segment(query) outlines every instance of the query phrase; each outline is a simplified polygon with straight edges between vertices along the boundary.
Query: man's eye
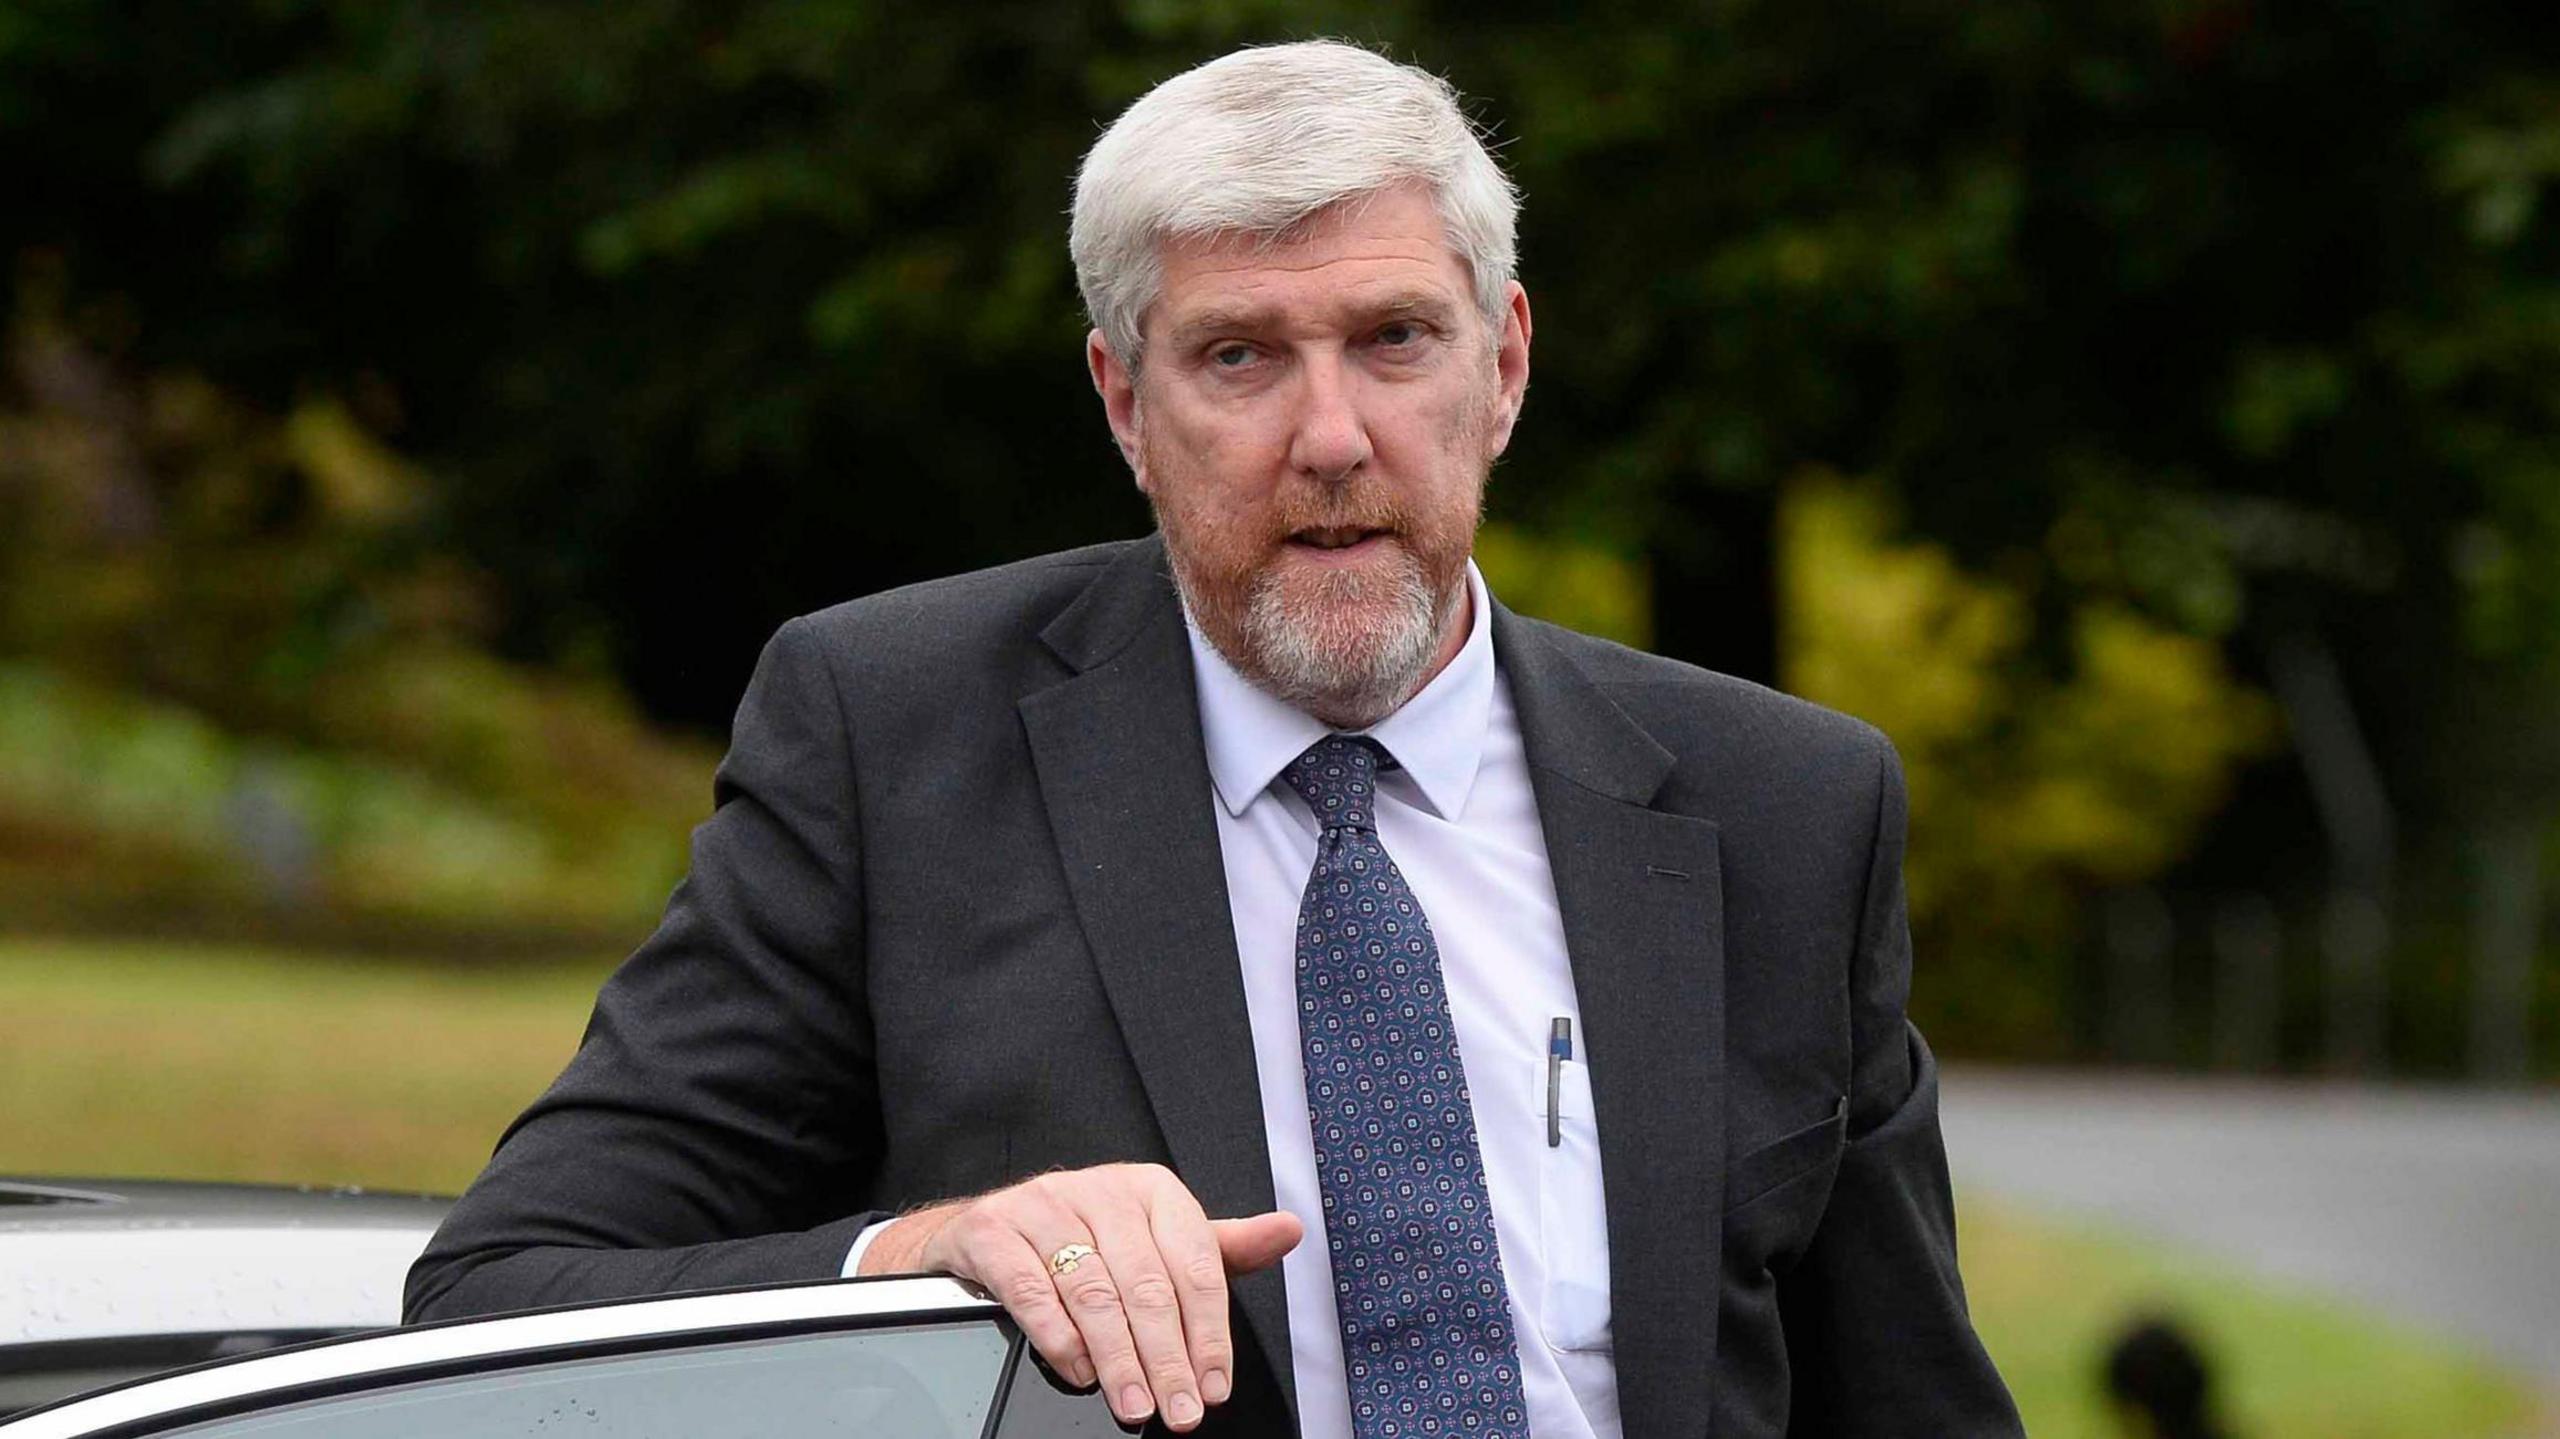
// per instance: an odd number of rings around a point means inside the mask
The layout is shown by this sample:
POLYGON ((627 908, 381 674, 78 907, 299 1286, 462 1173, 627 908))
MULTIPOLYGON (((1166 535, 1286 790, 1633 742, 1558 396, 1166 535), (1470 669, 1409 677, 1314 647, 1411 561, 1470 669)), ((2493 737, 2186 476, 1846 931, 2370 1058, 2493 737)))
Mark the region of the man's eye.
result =
POLYGON ((1253 352, 1250 347, 1240 344, 1231 344, 1218 347, 1211 352, 1212 363, 1218 367, 1231 369, 1240 368, 1253 358, 1253 352))
POLYGON ((1407 321, 1390 322, 1378 330, 1375 337, 1379 343, 1389 348, 1401 348, 1419 341, 1423 338, 1424 331, 1418 323, 1407 321))

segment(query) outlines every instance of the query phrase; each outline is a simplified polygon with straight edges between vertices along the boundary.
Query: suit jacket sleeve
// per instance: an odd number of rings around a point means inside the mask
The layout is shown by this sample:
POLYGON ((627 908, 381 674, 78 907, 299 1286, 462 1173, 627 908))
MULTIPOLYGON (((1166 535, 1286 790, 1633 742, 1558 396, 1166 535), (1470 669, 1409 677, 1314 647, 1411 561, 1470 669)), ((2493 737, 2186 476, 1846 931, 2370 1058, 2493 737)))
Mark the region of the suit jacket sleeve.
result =
POLYGON ((1859 941, 1850 972, 1852 1063, 1848 1140, 1827 1207, 1811 1242, 1778 1288, 1792 1380, 1790 1432, 1821 1435, 2004 1436, 2024 1433, 2012 1401, 1971 1326, 1958 1271, 1951 1192, 1939 1123, 1936 1065, 1922 1037, 1905 1017, 1912 958, 1901 878, 1907 799, 1899 764, 1889 744, 1879 741, 1876 817, 1859 941))
POLYGON ((714 815, 694 833, 691 869, 655 934, 604 985, 577 1054, 553 1085, 515 1123, 409 1274, 405 1310, 412 1321, 636 1294, 836 1275, 855 1236, 881 1213, 845 1211, 868 1186, 880 1134, 870 1026, 864 1004, 855 788, 843 707, 824 650, 797 619, 768 643, 736 718, 731 747, 716 776, 714 815))

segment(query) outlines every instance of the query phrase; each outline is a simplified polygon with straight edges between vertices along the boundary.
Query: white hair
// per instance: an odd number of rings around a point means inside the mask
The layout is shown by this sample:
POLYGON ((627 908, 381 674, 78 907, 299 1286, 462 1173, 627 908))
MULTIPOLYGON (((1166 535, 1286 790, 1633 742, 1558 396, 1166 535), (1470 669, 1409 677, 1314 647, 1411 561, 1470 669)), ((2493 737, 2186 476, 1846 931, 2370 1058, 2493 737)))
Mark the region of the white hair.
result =
POLYGON ((1088 151, 1075 184, 1070 243, 1078 284, 1093 324, 1123 363, 1135 367, 1142 349, 1142 318, 1161 284, 1161 243, 1231 234, 1278 239, 1320 212, 1399 184, 1419 182, 1431 191, 1452 252, 1470 271, 1479 305, 1489 319, 1501 314, 1516 267, 1516 191, 1488 152, 1446 80, 1347 42, 1313 41, 1242 49, 1166 80, 1131 105, 1088 151))

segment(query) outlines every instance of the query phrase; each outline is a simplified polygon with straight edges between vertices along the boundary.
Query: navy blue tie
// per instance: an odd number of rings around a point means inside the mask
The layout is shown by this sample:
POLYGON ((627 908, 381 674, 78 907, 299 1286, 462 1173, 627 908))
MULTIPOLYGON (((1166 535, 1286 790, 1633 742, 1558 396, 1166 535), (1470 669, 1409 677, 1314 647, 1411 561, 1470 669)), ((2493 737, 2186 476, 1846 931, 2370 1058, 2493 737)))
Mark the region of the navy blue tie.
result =
POLYGON ((1369 739, 1335 735, 1315 743, 1283 772, 1324 828, 1298 920, 1297 983, 1308 1098, 1355 1434, 1365 1439, 1455 1435, 1526 1439, 1529 1434, 1519 1364, 1475 1127, 1434 939, 1422 909, 1376 836, 1374 803, 1383 752, 1369 739))

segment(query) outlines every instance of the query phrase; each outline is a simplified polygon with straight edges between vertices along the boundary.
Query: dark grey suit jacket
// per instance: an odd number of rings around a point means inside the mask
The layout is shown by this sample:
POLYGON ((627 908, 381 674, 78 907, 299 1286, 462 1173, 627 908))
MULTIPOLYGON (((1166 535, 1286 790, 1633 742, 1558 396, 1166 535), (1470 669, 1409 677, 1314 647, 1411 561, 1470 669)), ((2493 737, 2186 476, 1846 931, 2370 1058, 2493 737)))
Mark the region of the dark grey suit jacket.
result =
MULTIPOLYGON (((984 1190, 1044 1168, 1136 1159, 1169 1163, 1216 1216, 1268 1210, 1273 1189, 1184 628, 1157 538, 1062 554, 871 597, 790 622, 770 642, 743 702, 692 865, 659 930, 605 985, 576 1059, 513 1127, 410 1275, 409 1316, 433 1319, 586 1298, 833 1275, 863 1225, 907 1205, 984 1190)), ((1905 800, 1893 751, 1871 727, 1759 688, 1497 610, 1492 639, 1519 716, 1567 935, 1602 1143, 1621 1410, 1627 1435, 2010 1435, 2019 1423, 1964 1311, 1929 1051, 1903 1018, 1911 964, 1899 877, 1905 800)), ((1288 1433, 1289 1338, 1278 1270, 1238 1281, 1238 1397, 1211 1417, 1220 1433, 1288 1433)))

